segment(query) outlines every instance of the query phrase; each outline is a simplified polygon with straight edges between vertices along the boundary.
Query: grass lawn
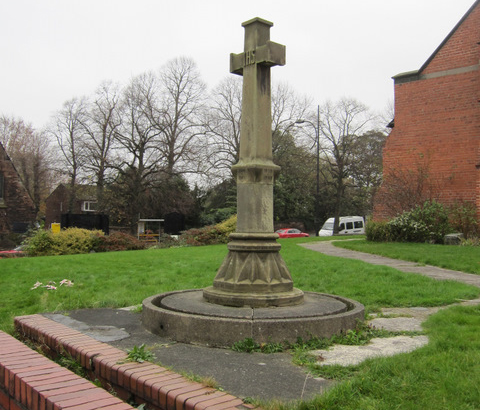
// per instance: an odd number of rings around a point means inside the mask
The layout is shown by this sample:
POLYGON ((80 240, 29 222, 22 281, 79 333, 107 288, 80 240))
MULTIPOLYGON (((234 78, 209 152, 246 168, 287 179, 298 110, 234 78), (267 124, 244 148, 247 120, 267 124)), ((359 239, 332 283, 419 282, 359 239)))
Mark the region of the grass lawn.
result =
POLYGON ((476 274, 480 274, 480 247, 475 246, 436 245, 417 243, 399 243, 395 242, 387 243, 380 243, 363 240, 353 240, 349 241, 334 241, 335 246, 358 251, 376 254, 396 259, 406 260, 423 264, 436 266, 476 274))
MULTIPOLYGON (((225 245, 203 247, 179 248, 66 256, 8 259, 0 260, 0 330, 13 332, 13 317, 18 315, 93 307, 118 307, 140 304, 143 299, 154 294, 177 289, 201 288, 210 285, 227 252, 225 245), (57 284, 63 279, 73 280, 74 286, 48 290, 44 288, 31 289, 37 281, 47 283, 54 280, 57 284)), ((429 345, 412 353, 385 359, 375 359, 348 370, 343 382, 326 394, 306 403, 296 404, 293 408, 314 409, 467 409, 480 408, 480 338, 477 333, 480 326, 480 308, 457 308, 442 311, 429 319, 426 328, 431 341, 429 345)), ((296 246, 299 242, 319 240, 317 238, 281 239, 283 257, 290 269, 296 286, 304 290, 338 294, 361 301, 369 312, 385 306, 436 306, 450 304, 462 299, 478 298, 480 290, 471 286, 449 281, 438 281, 419 275, 403 273, 387 267, 369 265, 363 262, 327 256, 296 246)), ((445 248, 427 247, 426 253, 441 253, 445 248)))
MULTIPOLYGON (((402 354, 387 358, 372 359, 349 369, 352 374, 327 393, 307 402, 296 404, 294 409, 303 410, 357 410, 361 409, 392 410, 396 409, 407 410, 472 410, 480 408, 480 339, 478 332, 480 325, 480 306, 474 307, 453 307, 442 311, 430 317, 424 325, 429 341, 428 345, 409 354, 402 354)), ((292 406, 282 405, 275 408, 291 410, 292 406)))
MULTIPOLYGON (((210 286, 216 273, 227 252, 225 244, 216 246, 177 248, 79 255, 4 259, 0 260, 0 330, 12 332, 13 317, 18 315, 96 307, 119 307, 140 304, 144 298, 159 293, 173 290, 199 288, 210 286), (48 290, 44 288, 31 289, 37 281, 47 284, 50 280, 57 282, 57 290, 48 290), (58 286, 64 278, 75 282, 73 287, 58 286)), ((455 282, 436 281, 419 275, 402 273, 391 268, 371 265, 362 262, 326 256, 295 245, 303 239, 282 239, 282 255, 290 269, 296 287, 309 291, 323 292, 342 295, 360 301, 370 311, 385 306, 435 306, 453 303, 459 299, 475 298, 479 292, 476 288, 455 282)))

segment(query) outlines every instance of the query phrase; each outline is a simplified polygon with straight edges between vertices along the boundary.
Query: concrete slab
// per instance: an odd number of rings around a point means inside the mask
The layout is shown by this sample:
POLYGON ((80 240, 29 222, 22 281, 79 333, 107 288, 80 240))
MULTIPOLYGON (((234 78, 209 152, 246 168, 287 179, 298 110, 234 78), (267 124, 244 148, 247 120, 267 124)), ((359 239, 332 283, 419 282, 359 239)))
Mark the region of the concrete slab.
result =
POLYGON ((380 318, 374 319, 369 321, 369 324, 379 329, 386 329, 384 330, 395 332, 408 330, 409 331, 415 331, 422 332, 422 327, 421 325, 422 321, 416 318, 402 317, 398 317, 396 318, 380 318))
POLYGON ((360 346, 335 345, 332 349, 326 350, 315 350, 310 353, 318 358, 318 364, 323 365, 331 365, 350 366, 357 365, 366 360, 371 358, 391 356, 402 353, 407 353, 426 345, 428 342, 428 336, 398 336, 389 338, 374 338, 368 345, 360 346))
POLYGON ((109 325, 90 325, 84 322, 74 319, 68 315, 56 314, 44 314, 44 316, 48 318, 71 328, 79 331, 99 341, 107 343, 127 338, 131 335, 124 329, 109 325))

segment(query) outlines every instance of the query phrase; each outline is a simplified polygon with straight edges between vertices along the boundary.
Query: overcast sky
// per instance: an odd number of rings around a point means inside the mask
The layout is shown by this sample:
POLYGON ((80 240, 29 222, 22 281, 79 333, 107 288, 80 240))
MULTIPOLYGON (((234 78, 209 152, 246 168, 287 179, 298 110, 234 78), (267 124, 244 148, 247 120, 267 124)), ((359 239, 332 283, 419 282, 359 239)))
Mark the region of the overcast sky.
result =
POLYGON ((19 117, 39 128, 43 127, 66 100, 92 94, 104 79, 125 83, 133 76, 159 68, 171 59, 182 56, 194 58, 209 89, 215 87, 229 72, 229 54, 243 52, 244 29, 240 23, 257 16, 273 22, 270 40, 286 45, 287 66, 272 68, 273 82, 286 82, 299 93, 309 95, 316 104, 346 96, 355 98, 375 110, 382 111, 393 98, 393 74, 419 69, 472 5, 475 0, 238 0, 0 0, 0 114, 19 117))

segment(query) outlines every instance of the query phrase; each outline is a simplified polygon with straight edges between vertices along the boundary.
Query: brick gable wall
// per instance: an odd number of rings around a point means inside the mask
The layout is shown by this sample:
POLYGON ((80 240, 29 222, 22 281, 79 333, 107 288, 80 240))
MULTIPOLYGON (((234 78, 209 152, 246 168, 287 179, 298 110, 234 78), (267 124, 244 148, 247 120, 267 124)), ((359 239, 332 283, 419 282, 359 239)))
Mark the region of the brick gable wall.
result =
POLYGON ((454 32, 434 55, 434 57, 427 65, 422 72, 424 74, 436 73, 445 70, 461 67, 465 67, 475 65, 479 63, 478 41, 480 43, 480 29, 479 20, 480 8, 478 5, 473 8, 465 19, 461 23, 454 32))
POLYGON ((2 145, 0 143, 0 172, 3 176, 4 182, 3 202, 0 205, 0 235, 9 233, 13 230, 15 223, 25 223, 32 224, 36 218, 36 212, 34 203, 23 184, 13 164, 7 155, 2 145))
MULTIPOLYGON (((480 44, 480 2, 477 1, 461 23, 418 73, 395 76, 395 126, 387 140, 384 150, 383 162, 384 168, 384 182, 402 172, 414 175, 421 168, 424 175, 428 174, 428 187, 430 191, 424 195, 448 205, 464 201, 474 204, 480 218, 480 44)), ((387 187, 382 186, 375 205, 375 219, 384 219, 394 216, 397 210, 386 204, 383 195, 387 187)))

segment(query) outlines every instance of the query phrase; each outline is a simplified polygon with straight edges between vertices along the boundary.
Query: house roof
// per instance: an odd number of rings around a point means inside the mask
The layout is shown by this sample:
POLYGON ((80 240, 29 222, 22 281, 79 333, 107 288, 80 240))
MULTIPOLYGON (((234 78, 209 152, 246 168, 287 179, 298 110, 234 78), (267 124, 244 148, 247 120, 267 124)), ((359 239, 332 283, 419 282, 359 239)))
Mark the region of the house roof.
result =
POLYGON ((422 71, 426 69, 426 68, 435 57, 442 48, 453 35, 462 24, 465 20, 476 7, 480 4, 480 0, 476 0, 473 4, 440 44, 425 62, 418 70, 411 71, 398 74, 392 77, 394 80, 401 79, 405 79, 418 76, 422 71))
POLYGON ((33 199, 29 192, 26 188, 22 178, 19 173, 13 162, 9 156, 3 144, 0 141, 0 154, 1 152, 3 156, 4 154, 4 158, 0 158, 0 160, 8 161, 10 165, 13 169, 17 176, 19 181, 20 181, 22 187, 32 202, 33 203, 34 203, 33 199))
MULTIPOLYGON (((76 190, 75 195, 77 200, 97 201, 96 189, 96 185, 88 185, 76 184, 75 186, 76 190)), ((49 197, 55 192, 60 189, 63 189, 70 192, 70 186, 65 184, 61 183, 50 193, 49 197)))

